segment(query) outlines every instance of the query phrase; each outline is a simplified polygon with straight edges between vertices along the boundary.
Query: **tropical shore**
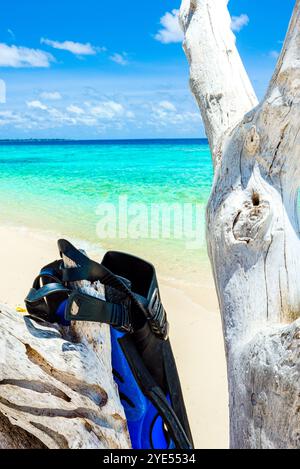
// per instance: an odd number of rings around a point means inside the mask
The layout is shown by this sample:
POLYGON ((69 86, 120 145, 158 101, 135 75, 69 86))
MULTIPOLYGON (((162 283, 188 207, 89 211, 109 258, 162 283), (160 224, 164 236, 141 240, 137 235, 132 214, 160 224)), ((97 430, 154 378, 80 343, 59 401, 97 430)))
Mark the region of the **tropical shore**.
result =
MULTIPOLYGON (((201 270, 201 282, 196 288, 189 285, 187 281, 177 284, 169 278, 162 277, 158 265, 158 274, 160 281, 162 298, 168 313, 171 330, 171 339, 179 370, 196 448, 228 448, 228 424, 226 372, 221 323, 211 271, 207 268, 201 270)), ((0 290, 0 303, 6 303, 13 307, 24 307, 23 300, 40 268, 58 256, 55 238, 47 234, 38 233, 25 229, 19 229, 9 226, 0 226, 0 251, 1 267, 0 290)), ((93 257, 99 258, 99 253, 87 251, 93 257)))

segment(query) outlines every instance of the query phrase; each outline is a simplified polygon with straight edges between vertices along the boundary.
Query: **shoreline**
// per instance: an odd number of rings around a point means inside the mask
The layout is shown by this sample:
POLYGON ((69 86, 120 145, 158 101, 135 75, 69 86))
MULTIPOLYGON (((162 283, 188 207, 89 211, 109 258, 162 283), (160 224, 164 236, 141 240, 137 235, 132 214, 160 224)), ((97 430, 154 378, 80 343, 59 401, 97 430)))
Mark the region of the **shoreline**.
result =
POLYGON ((25 237, 30 237, 38 241, 45 241, 52 242, 52 249, 54 245, 54 254, 58 257, 57 244, 57 240, 63 238, 67 239, 75 245, 80 247, 89 253, 90 257, 100 262, 106 252, 112 250, 127 252, 142 258, 146 260, 154 265, 160 282, 176 287, 182 290, 188 290, 191 296, 195 297, 194 291, 202 287, 205 290, 209 290, 209 297, 212 298, 212 311, 218 310, 218 304, 215 290, 210 262, 205 249, 186 250, 187 255, 184 263, 182 258, 176 257, 176 248, 167 242, 163 246, 163 242, 161 239, 153 241, 138 239, 134 243, 132 239, 108 239, 96 241, 84 238, 80 235, 70 235, 70 230, 63 232, 56 232, 51 228, 46 230, 36 225, 18 225, 18 221, 10 222, 5 221, 0 218, 0 228, 6 230, 13 235, 17 233, 25 237), (155 244, 159 245, 159 249, 155 250, 155 244), (192 253, 197 253, 193 260, 192 253))
MULTIPOLYGON (((199 267, 201 283, 189 283, 188 277, 181 281, 162 275, 158 266, 158 275, 163 302, 168 314, 171 329, 170 334, 185 397, 196 448, 228 448, 228 407, 225 355, 223 345, 222 328, 214 286, 210 270, 199 267)), ((56 242, 59 237, 52 232, 45 232, 24 227, 18 229, 12 225, 0 225, 0 257, 2 265, 0 281, 0 303, 8 304, 12 307, 24 307, 24 299, 41 267, 59 257, 56 242)), ((93 259, 100 260, 105 250, 88 242, 69 237, 76 245, 84 248, 93 259)))

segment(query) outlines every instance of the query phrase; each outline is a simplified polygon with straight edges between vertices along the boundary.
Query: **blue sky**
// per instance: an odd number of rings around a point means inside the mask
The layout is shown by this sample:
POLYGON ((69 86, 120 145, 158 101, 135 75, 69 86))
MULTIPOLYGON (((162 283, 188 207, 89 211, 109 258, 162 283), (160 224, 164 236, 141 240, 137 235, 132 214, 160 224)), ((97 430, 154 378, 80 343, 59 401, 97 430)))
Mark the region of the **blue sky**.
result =
MULTIPOLYGON (((204 137, 204 132, 199 113, 188 87, 188 68, 181 44, 181 36, 176 24, 176 10, 181 5, 179 0, 150 0, 142 2, 137 0, 106 2, 99 0, 50 0, 4 0, 0 20, 0 79, 6 83, 6 103, 0 103, 0 138, 78 138, 82 139, 204 137)), ((262 98, 278 57, 294 4, 294 0, 231 0, 229 4, 230 14, 235 17, 234 26, 238 47, 258 95, 262 98)))

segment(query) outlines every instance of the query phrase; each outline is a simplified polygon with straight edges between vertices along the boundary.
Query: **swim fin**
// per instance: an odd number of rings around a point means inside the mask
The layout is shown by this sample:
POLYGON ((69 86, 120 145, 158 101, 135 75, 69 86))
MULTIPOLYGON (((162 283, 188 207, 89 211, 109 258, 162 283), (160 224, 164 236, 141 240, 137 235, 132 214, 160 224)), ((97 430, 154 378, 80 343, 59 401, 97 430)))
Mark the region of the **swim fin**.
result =
POLYGON ((66 240, 60 240, 58 244, 61 256, 64 255, 76 263, 77 267, 65 268, 62 261, 57 261, 42 270, 25 301, 29 313, 34 316, 68 325, 72 321, 87 321, 108 323, 111 327, 112 361, 114 377, 119 389, 120 396, 125 412, 133 449, 193 449, 192 437, 186 412, 177 370, 168 335, 168 325, 166 313, 161 302, 155 270, 151 264, 132 255, 111 251, 106 254, 101 264, 91 260, 66 240), (72 283, 80 280, 99 281, 104 285, 106 301, 85 294, 77 290, 72 290, 72 283))

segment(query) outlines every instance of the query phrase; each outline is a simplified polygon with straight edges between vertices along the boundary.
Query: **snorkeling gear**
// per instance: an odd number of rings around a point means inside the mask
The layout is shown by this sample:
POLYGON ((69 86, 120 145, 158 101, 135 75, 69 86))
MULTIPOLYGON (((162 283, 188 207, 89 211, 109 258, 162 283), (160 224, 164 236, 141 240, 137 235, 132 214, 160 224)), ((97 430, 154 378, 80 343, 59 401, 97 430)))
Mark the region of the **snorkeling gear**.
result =
POLYGON ((62 260, 56 261, 42 269, 25 301, 29 314, 50 322, 57 322, 63 325, 69 325, 71 321, 87 321, 105 323, 111 325, 112 362, 114 378, 117 385, 126 416, 133 449, 193 449, 192 438, 184 403, 178 374, 168 335, 168 324, 165 310, 161 302, 155 270, 151 264, 132 255, 111 251, 106 253, 101 264, 93 261, 66 240, 59 240, 58 245, 61 257, 65 256, 75 263, 76 267, 65 268, 62 260), (85 294, 79 290, 72 289, 72 283, 87 280, 91 282, 100 281, 105 290, 105 300, 85 294))

